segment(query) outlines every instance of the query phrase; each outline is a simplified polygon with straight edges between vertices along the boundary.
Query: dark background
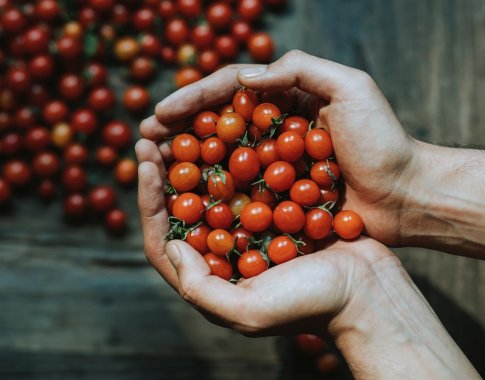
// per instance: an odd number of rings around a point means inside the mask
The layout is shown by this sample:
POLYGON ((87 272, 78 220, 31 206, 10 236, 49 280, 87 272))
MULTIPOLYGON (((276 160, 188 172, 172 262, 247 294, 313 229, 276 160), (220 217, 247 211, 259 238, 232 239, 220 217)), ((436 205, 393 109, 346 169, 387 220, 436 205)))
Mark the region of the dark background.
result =
MULTIPOLYGON (((27 196, 18 195, 13 207, 0 212, 0 379, 7 379, 201 379, 288 379, 314 378, 312 373, 305 374, 304 363, 295 359, 295 352, 287 338, 249 339, 230 331, 212 326, 178 298, 147 264, 142 251, 142 241, 137 217, 135 189, 129 189, 121 202, 130 214, 130 232, 124 239, 110 238, 99 225, 70 226, 63 223, 59 202, 48 206, 27 196)), ((474 0, 292 0, 286 13, 268 16, 267 27, 277 41, 278 55, 295 48, 368 71, 381 87, 409 132, 419 138, 438 143, 485 144, 484 124, 485 116, 485 1, 474 0)), ((418 249, 402 249, 398 253, 420 288, 454 338, 481 373, 485 376, 485 263, 418 249)), ((150 88, 155 98, 162 99, 172 88, 171 72, 161 72, 157 83, 150 88)), ((120 89, 124 86, 118 74, 113 74, 112 83, 120 89)))

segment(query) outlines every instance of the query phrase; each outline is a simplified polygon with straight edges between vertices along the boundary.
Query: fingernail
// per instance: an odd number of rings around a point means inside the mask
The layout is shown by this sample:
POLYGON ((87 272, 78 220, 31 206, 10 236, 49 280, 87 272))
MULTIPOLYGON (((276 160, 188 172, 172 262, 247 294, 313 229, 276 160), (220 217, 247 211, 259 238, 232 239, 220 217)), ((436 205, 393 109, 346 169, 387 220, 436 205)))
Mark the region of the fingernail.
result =
POLYGON ((246 78, 253 78, 261 75, 265 73, 268 67, 264 66, 256 66, 254 67, 249 67, 241 69, 239 72, 240 75, 246 78))
POLYGON ((178 265, 180 260, 180 255, 179 250, 176 243, 172 242, 168 242, 166 248, 166 254, 174 268, 177 268, 178 265))

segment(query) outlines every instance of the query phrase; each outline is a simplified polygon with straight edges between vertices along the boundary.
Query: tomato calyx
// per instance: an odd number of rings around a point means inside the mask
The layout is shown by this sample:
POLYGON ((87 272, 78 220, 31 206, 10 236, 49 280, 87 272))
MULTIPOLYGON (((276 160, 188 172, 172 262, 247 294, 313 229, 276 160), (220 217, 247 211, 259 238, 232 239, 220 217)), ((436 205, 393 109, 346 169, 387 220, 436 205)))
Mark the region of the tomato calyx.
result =
POLYGON ((219 204, 223 202, 223 200, 221 199, 215 201, 212 195, 210 195, 209 199, 209 203, 205 209, 206 211, 219 204))
POLYGON ((327 165, 325 169, 325 170, 327 174, 331 179, 332 181, 331 190, 334 190, 336 186, 338 180, 333 173, 330 168, 329 160, 327 158, 326 163, 327 161, 327 165))
POLYGON ((217 164, 213 166, 205 169, 204 169, 202 173, 202 178, 204 182, 208 182, 209 178, 213 181, 214 185, 217 185, 217 181, 216 177, 219 177, 224 185, 226 184, 226 176, 223 169, 221 165, 217 164))
POLYGON ((327 212, 331 215, 332 215, 332 211, 335 206, 336 202, 334 201, 330 201, 318 206, 304 206, 304 208, 309 209, 320 209, 327 212))
POLYGON ((301 255, 305 255, 305 253, 300 250, 300 246, 304 246, 307 244, 303 241, 295 239, 292 235, 285 233, 282 235, 285 236, 289 238, 295 245, 298 253, 301 255))
POLYGON ((172 185, 168 179, 166 179, 165 183, 166 189, 165 194, 170 195, 174 195, 172 194, 178 195, 178 194, 176 190, 173 185, 172 185))
POLYGON ((173 216, 168 216, 168 220, 170 227, 168 232, 165 237, 165 240, 169 241, 170 240, 186 240, 188 234, 200 226, 203 223, 200 221, 193 225, 194 226, 187 227, 185 222, 173 216))
POLYGON ((237 140, 238 147, 247 147, 254 148, 256 145, 256 141, 252 142, 250 141, 249 136, 248 130, 246 130, 246 131, 243 136, 243 137, 237 140))

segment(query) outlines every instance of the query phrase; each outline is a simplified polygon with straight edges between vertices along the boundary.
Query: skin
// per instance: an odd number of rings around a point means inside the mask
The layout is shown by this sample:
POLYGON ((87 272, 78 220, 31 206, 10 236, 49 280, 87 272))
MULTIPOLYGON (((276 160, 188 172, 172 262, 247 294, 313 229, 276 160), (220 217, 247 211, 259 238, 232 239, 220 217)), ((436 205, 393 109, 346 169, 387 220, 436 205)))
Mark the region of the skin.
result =
POLYGON ((139 204, 148 259, 170 285, 212 322, 235 329, 248 336, 256 336, 304 332, 322 335, 330 333, 346 359, 356 379, 405 378, 475 379, 480 377, 448 334, 395 255, 383 244, 396 246, 411 245, 436 248, 447 252, 484 258, 485 202, 484 153, 477 151, 435 147, 416 141, 405 132, 380 90, 366 73, 295 51, 287 54, 271 65, 233 65, 176 92, 156 105, 156 115, 141 122, 142 137, 136 148, 139 161, 139 204), (212 275, 201 255, 182 241, 164 242, 163 237, 168 229, 167 212, 164 207, 163 184, 166 175, 162 157, 170 157, 166 144, 158 146, 155 142, 184 129, 187 118, 202 109, 229 101, 238 84, 259 91, 289 90, 301 111, 331 132, 336 156, 346 184, 344 207, 355 210, 363 217, 367 236, 352 242, 337 241, 310 255, 303 256, 267 271, 236 286, 212 275))

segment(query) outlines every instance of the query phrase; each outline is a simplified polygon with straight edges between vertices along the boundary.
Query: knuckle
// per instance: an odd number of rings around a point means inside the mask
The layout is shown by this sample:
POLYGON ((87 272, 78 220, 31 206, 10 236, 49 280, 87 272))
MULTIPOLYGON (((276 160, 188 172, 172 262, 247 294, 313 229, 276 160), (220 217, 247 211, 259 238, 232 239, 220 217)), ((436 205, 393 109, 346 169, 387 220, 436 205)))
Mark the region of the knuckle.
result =
POLYGON ((299 61, 307 54, 302 51, 297 49, 293 49, 283 55, 280 59, 280 61, 286 64, 294 64, 299 61))
POLYGON ((374 87, 375 83, 373 79, 370 75, 370 74, 365 71, 357 69, 355 69, 355 76, 354 83, 355 83, 362 88, 370 89, 374 87))
POLYGON ((197 287, 195 285, 192 281, 181 281, 179 285, 179 292, 182 298, 186 301, 192 304, 196 305, 195 298, 196 300, 196 291, 197 287))

